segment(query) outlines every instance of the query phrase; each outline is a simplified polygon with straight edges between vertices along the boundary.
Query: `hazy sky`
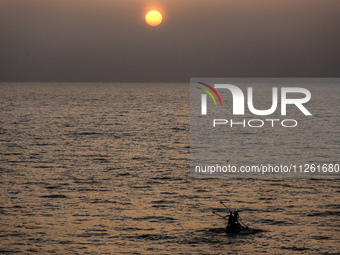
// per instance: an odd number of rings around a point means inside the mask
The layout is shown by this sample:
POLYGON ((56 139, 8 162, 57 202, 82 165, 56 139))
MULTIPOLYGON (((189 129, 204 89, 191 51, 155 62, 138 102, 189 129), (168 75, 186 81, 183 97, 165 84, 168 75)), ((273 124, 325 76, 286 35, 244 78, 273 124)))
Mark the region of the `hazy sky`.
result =
POLYGON ((158 0, 0 0, 0 81, 86 81, 109 82, 126 81, 130 82, 159 81, 179 81, 188 82, 191 77, 340 77, 340 0, 334 0, 158 0), (163 23, 157 27, 149 27, 144 20, 145 13, 151 9, 157 9, 163 13, 164 17, 163 23))

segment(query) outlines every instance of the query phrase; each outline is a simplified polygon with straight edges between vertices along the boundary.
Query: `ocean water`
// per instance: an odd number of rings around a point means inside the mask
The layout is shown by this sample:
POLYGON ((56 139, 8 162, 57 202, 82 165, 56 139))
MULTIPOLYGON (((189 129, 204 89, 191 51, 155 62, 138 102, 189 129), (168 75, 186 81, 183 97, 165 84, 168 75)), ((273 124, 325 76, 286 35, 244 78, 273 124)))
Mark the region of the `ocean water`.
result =
MULTIPOLYGON (((153 84, 37 83, 1 83, 0 91, 0 253, 43 254, 272 254, 338 254, 340 250, 340 179, 190 179, 189 106, 189 84, 153 84), (223 230, 226 222, 211 212, 216 211, 222 214, 227 213, 221 204, 221 199, 233 210, 239 210, 242 221, 250 227, 257 230, 255 234, 245 235, 227 235, 223 230)), ((330 155, 339 154, 339 137, 334 137, 330 155)))

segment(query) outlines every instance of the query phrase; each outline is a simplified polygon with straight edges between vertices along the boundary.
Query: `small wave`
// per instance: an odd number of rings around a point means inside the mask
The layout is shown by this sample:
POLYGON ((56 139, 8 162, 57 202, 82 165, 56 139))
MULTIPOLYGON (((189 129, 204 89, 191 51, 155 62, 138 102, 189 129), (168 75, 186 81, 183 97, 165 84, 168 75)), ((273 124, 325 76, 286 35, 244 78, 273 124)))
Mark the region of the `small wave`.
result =
POLYGON ((61 187, 59 186, 54 186, 50 185, 45 187, 47 189, 58 189, 61 187))
POLYGON ((144 160, 152 161, 154 160, 148 157, 134 157, 130 159, 135 160, 139 160, 143 161, 144 160))
POLYGON ((53 168, 54 166, 43 165, 39 165, 37 166, 33 166, 33 168, 44 169, 53 168))
POLYGON ((77 191, 84 192, 84 191, 87 192, 105 192, 110 191, 112 190, 104 189, 100 189, 86 188, 81 188, 77 189, 77 191))
POLYGON ((175 195, 179 193, 175 192, 168 192, 164 191, 166 192, 160 192, 161 194, 170 195, 175 195))
POLYGON ((0 237, 21 237, 25 235, 24 233, 14 232, 10 232, 12 233, 4 234, 0 235, 0 237))
POLYGON ((284 221, 280 221, 268 219, 264 219, 259 222, 271 225, 285 226, 289 226, 294 224, 292 223, 291 223, 284 221))
POLYGON ((182 180, 182 178, 169 176, 166 176, 162 177, 155 177, 150 179, 157 180, 170 180, 175 181, 182 180))
POLYGON ((334 209, 340 209, 340 204, 328 204, 324 206, 319 206, 319 208, 323 208, 324 207, 334 209))
POLYGON ((189 129, 185 128, 175 127, 170 129, 173 129, 171 130, 180 131, 185 131, 189 129))
POLYGON ((89 184, 95 184, 102 183, 100 181, 90 180, 75 180, 74 183, 89 184))
POLYGON ((159 204, 168 204, 177 203, 175 201, 169 200, 155 200, 157 201, 153 201, 150 203, 159 204))
POLYGON ((104 133, 92 132, 77 132, 79 133, 74 133, 74 135, 80 135, 84 136, 91 135, 101 135, 104 133))
POLYGON ((18 254, 21 252, 17 250, 10 250, 4 249, 0 249, 0 253, 3 254, 15 253, 18 254))
MULTIPOLYGON (((125 172, 127 173, 117 173, 116 176, 127 176, 132 174, 125 172)), ((108 169, 111 170, 115 170, 120 168, 110 168, 112 169, 108 169)))
POLYGON ((65 195, 59 194, 54 194, 52 195, 46 195, 40 196, 43 198, 69 198, 65 195))
POLYGON ((105 232, 87 232, 77 235, 77 237, 87 237, 85 238, 91 237, 106 236, 110 235, 109 234, 105 232))
POLYGON ((257 199, 261 200, 274 200, 277 198, 269 197, 261 197, 257 199))
POLYGON ((318 240, 327 240, 332 239, 328 236, 312 236, 313 239, 318 240))
POLYGON ((58 144, 54 143, 39 143, 35 144, 35 146, 55 146, 58 144))
POLYGON ((137 238, 138 239, 155 240, 164 240, 173 239, 176 237, 173 237, 166 235, 149 234, 141 234, 143 235, 138 235, 137 238))
POLYGON ((57 243, 62 244, 71 244, 75 243, 69 240, 62 240, 64 241, 60 241, 57 243))
POLYGON ((118 203, 116 201, 106 200, 99 199, 95 199, 90 202, 90 203, 95 204, 104 203, 102 204, 113 203, 118 203))
POLYGON ((152 231, 156 229, 153 228, 147 228, 147 229, 135 227, 117 227, 116 230, 123 231, 152 231))
POLYGON ((157 208, 166 208, 170 206, 166 205, 153 205, 150 207, 157 208))
POLYGON ((315 216, 331 216, 335 215, 336 216, 340 216, 340 211, 327 211, 325 212, 316 212, 307 214, 306 216, 312 217, 315 216))
POLYGON ((281 249, 290 250, 296 251, 300 251, 311 250, 308 248, 302 247, 298 247, 294 246, 288 247, 283 246, 282 248, 281 246, 281 249))
POLYGON ((93 158, 94 161, 109 162, 110 161, 106 158, 93 158))
POLYGON ((152 187, 148 185, 141 186, 143 185, 138 186, 140 185, 135 185, 131 186, 131 188, 138 189, 147 189, 152 187))
POLYGON ((26 208, 19 205, 15 205, 11 208, 26 208))
POLYGON ((199 192, 203 193, 204 192, 209 192, 206 190, 202 189, 198 189, 194 192, 199 192))
POLYGON ((158 222, 172 222, 176 220, 176 219, 171 217, 157 216, 145 216, 147 217, 137 218, 132 218, 137 221, 141 221, 158 222))

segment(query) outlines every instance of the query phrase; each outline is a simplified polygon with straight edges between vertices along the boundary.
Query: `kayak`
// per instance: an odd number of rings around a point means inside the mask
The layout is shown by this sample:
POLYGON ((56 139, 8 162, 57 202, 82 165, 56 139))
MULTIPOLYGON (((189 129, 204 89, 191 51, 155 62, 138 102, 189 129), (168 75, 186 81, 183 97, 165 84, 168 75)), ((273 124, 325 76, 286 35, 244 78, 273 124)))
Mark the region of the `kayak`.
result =
POLYGON ((212 212, 216 215, 228 221, 228 225, 225 228, 225 232, 228 234, 239 234, 244 235, 249 234, 253 234, 261 232, 261 230, 257 229, 253 229, 248 227, 240 220, 238 211, 231 211, 222 201, 219 202, 231 213, 228 215, 224 216, 214 211, 212 212))
POLYGON ((252 234, 253 232, 254 231, 250 228, 239 225, 233 227, 227 226, 226 225, 225 230, 227 234, 252 234))

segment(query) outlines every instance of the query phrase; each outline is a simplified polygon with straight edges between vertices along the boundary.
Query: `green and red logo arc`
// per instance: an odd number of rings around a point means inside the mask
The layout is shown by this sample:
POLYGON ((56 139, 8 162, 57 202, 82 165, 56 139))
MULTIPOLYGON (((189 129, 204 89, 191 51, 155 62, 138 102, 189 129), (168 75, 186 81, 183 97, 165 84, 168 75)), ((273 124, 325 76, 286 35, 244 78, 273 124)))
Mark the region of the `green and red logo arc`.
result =
MULTIPOLYGON (((201 82, 197 82, 197 83, 205 86, 210 89, 210 90, 214 92, 214 93, 217 97, 218 98, 221 105, 222 107, 222 102, 220 97, 216 90, 211 86, 207 84, 201 82)), ((216 101, 213 95, 209 90, 199 87, 197 87, 197 88, 202 90, 206 92, 213 100, 215 104, 216 107, 217 105, 216 101)))

